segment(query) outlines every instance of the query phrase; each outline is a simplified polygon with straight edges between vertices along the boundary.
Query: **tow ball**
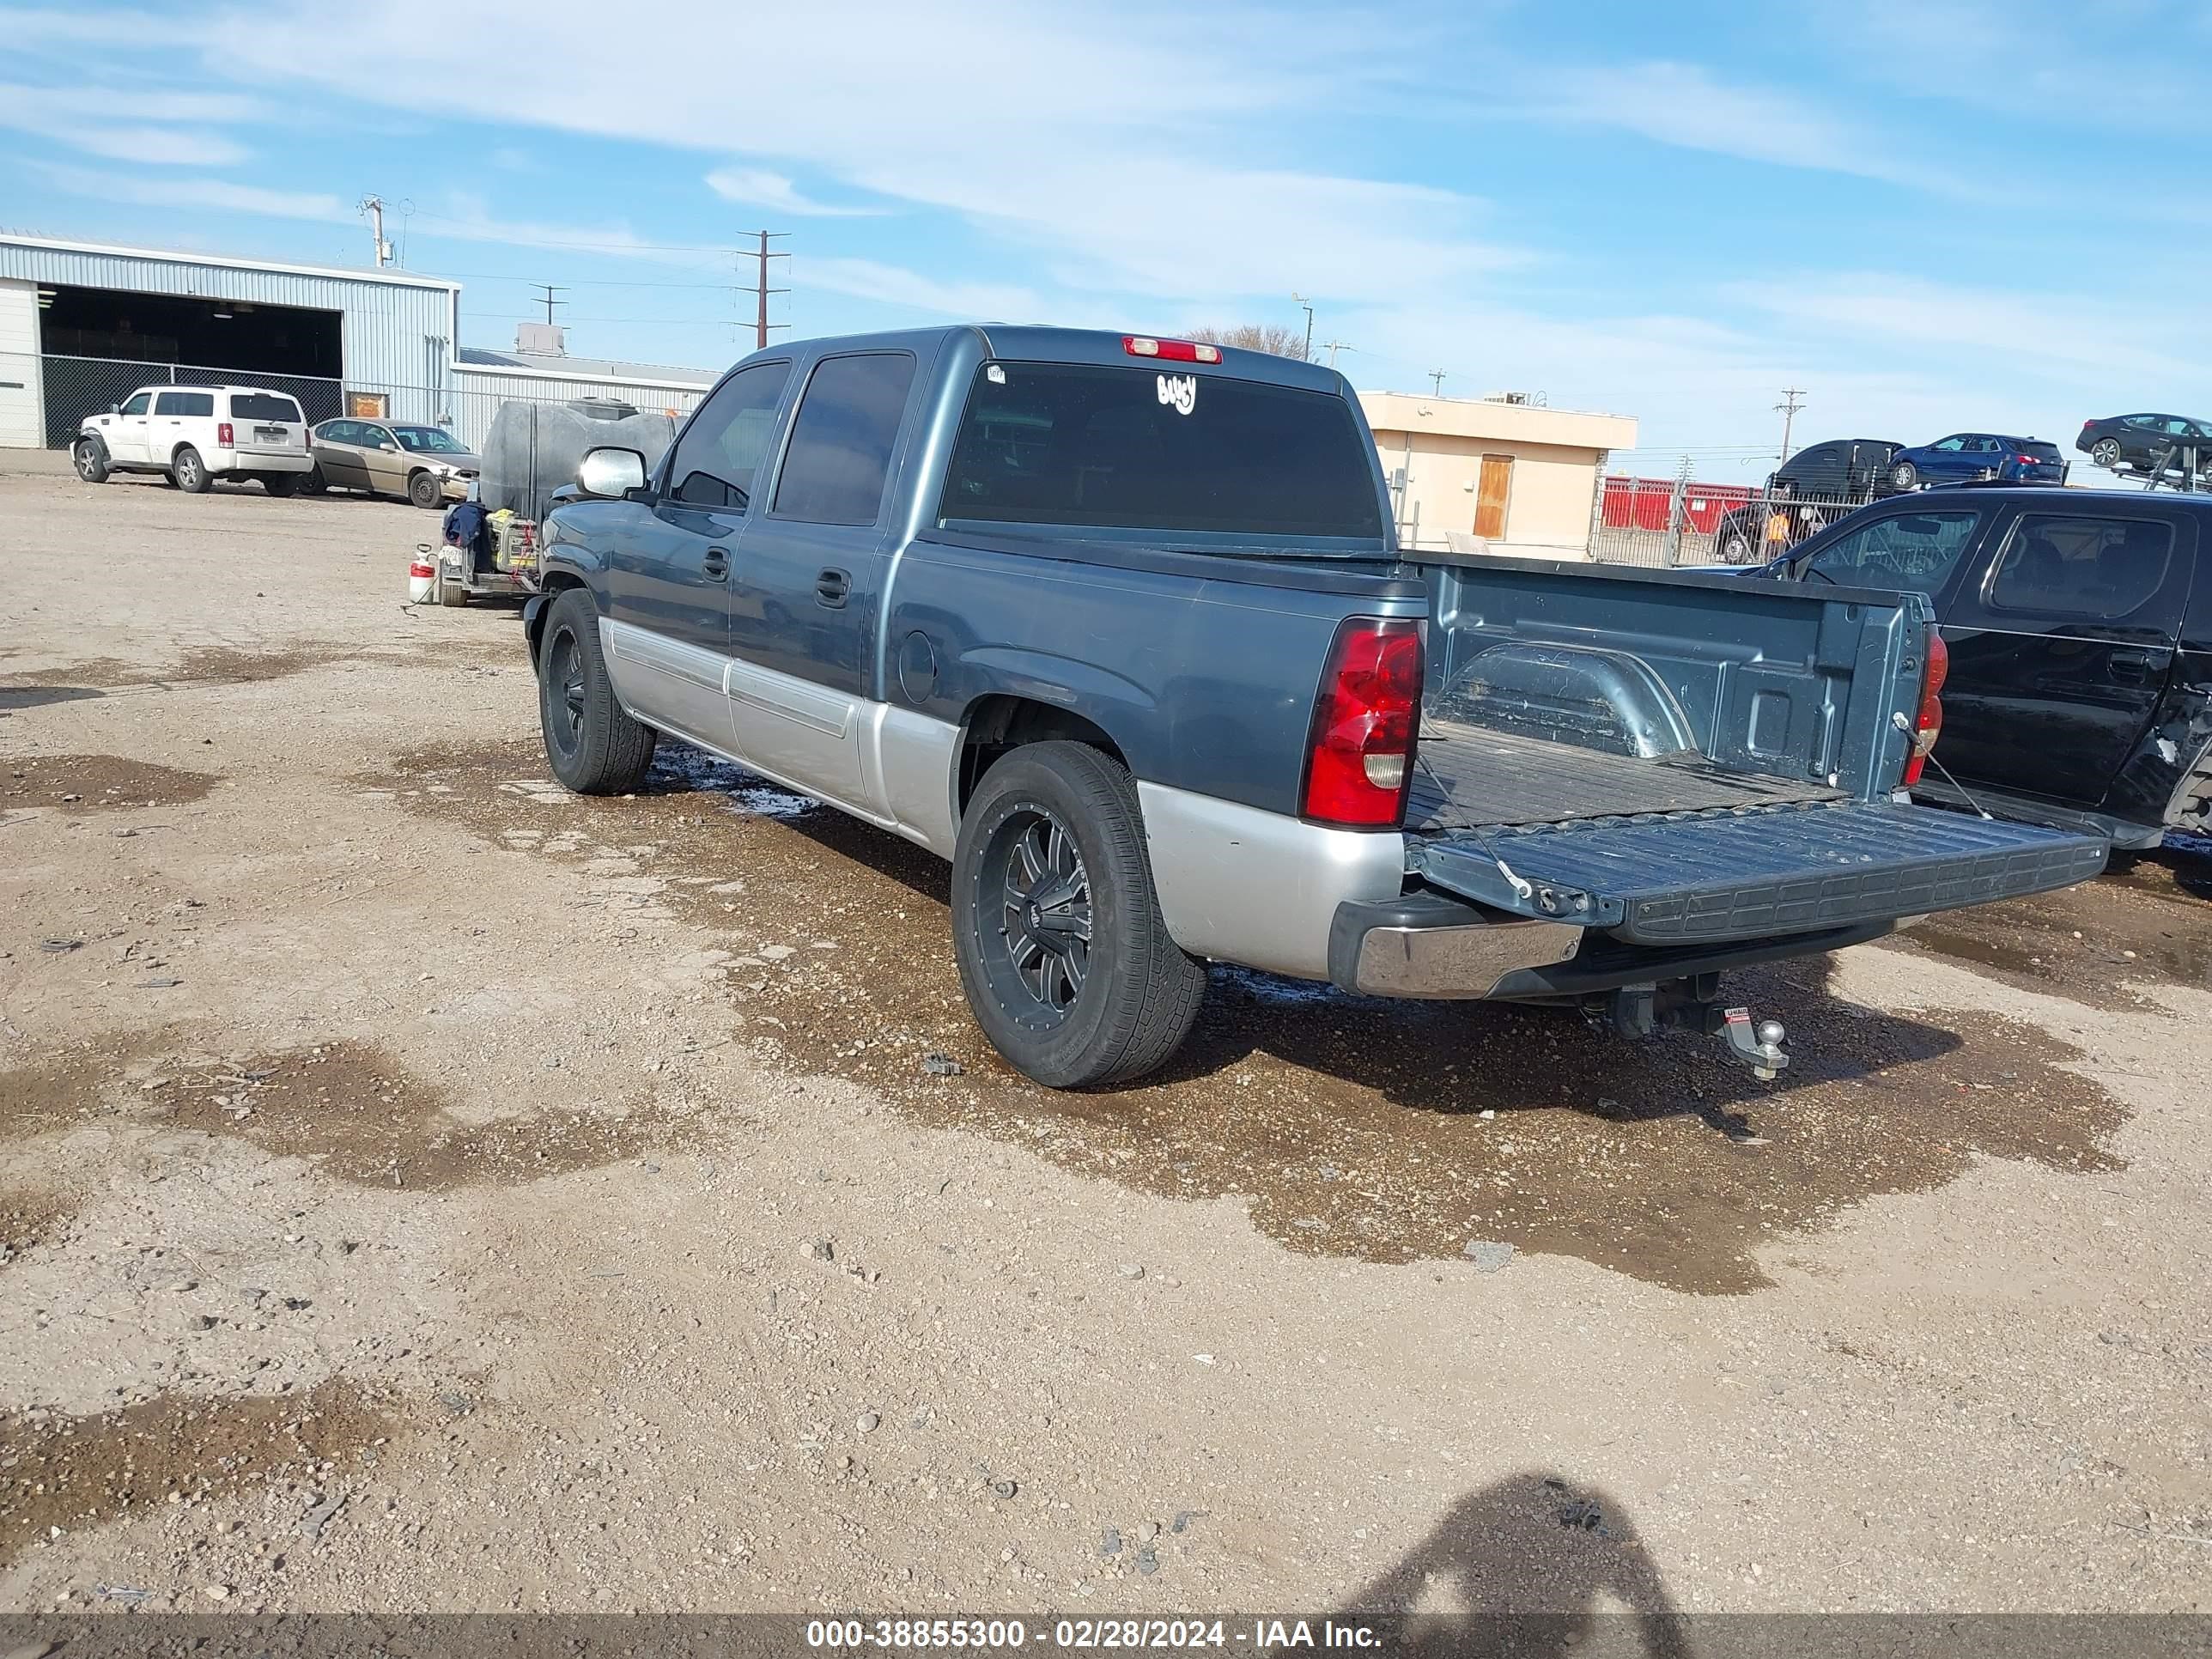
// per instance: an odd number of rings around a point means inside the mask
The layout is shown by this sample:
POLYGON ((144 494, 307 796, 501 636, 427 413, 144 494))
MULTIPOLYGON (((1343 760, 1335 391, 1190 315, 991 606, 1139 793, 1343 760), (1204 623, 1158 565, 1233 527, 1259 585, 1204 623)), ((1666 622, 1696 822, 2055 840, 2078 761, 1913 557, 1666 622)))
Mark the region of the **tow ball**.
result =
POLYGON ((1746 1066, 1758 1079, 1771 1080, 1790 1064, 1784 1024, 1773 1018, 1755 1020, 1747 1007, 1724 1007, 1717 1001, 1718 975, 1705 975, 1656 984, 1629 985, 1583 1004, 1585 1016, 1595 1026, 1628 1038, 1643 1038, 1665 1028, 1695 1029, 1722 1036, 1730 1058, 1746 1066))
POLYGON ((1741 1006, 1713 1011, 1719 1015, 1718 1028, 1731 1057, 1749 1067, 1755 1077, 1770 1081, 1790 1065, 1790 1057, 1782 1047, 1787 1033, 1781 1021, 1767 1018, 1754 1023, 1749 1010, 1741 1006))

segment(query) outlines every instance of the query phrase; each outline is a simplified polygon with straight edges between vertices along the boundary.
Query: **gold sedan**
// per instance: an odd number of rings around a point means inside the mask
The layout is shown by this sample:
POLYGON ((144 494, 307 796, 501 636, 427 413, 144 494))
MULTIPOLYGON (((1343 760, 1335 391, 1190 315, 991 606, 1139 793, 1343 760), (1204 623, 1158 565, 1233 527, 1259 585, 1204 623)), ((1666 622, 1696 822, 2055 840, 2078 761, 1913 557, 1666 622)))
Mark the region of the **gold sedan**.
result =
POLYGON ((309 446, 315 466, 307 483, 311 493, 343 489, 407 499, 419 507, 434 509, 465 496, 468 483, 479 477, 481 459, 441 428, 433 425, 344 418, 323 422, 313 429, 309 446))

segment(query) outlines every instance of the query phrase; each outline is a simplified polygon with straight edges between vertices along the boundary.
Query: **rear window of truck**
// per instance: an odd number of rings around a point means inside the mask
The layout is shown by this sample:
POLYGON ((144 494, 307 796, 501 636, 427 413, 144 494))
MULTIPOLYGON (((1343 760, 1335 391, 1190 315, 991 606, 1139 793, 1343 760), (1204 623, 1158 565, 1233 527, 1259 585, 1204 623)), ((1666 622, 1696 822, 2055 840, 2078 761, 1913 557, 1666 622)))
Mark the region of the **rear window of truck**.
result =
POLYGON ((1383 532, 1368 435, 1360 417, 1342 398, 1232 378, 1115 367, 991 362, 979 369, 959 430, 939 511, 945 520, 1260 535, 1380 538, 1383 532))
POLYGON ((233 421, 300 423, 302 417, 298 405, 289 398, 269 394, 234 394, 230 398, 230 416, 233 421))

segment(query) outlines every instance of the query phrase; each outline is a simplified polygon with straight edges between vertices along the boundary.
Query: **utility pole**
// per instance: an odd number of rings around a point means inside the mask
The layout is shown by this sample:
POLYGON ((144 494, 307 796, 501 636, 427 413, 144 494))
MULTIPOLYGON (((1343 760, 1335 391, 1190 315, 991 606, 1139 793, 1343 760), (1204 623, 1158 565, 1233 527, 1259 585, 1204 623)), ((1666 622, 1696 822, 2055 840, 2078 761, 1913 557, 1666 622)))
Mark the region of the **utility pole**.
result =
POLYGON ((543 303, 545 307, 545 321, 550 326, 554 321, 553 310, 556 305, 564 306, 569 303, 564 300, 556 299, 556 295, 568 291, 566 287, 539 283, 532 284, 544 290, 542 296, 536 303, 543 303))
POLYGON ((1303 361, 1312 362, 1313 345, 1314 309, 1312 302, 1294 291, 1290 297, 1304 310, 1306 319, 1304 332, 1303 361))
POLYGON ((787 252, 772 251, 769 245, 772 238, 781 239, 789 234, 763 231, 744 234, 757 238, 757 252, 738 253, 738 260, 751 258, 757 261, 757 274, 754 289, 757 298, 756 349, 764 348, 768 344, 770 328, 785 328, 789 325, 770 323, 769 319, 769 301, 770 295, 789 293, 789 289, 772 289, 769 284, 769 261, 772 258, 790 257, 787 252))
POLYGON ((1429 376, 1432 381, 1434 396, 1441 398, 1441 386, 1443 380, 1447 377, 1447 371, 1438 370, 1429 371, 1429 376))
POLYGON ((1337 366, 1337 354, 1341 350, 1356 350, 1357 348, 1341 341, 1333 340, 1322 343, 1322 349, 1329 353, 1329 366, 1333 368, 1337 366))
POLYGON ((383 268, 390 264, 392 252, 392 245, 386 240, 383 232, 383 216, 386 205, 379 197, 370 194, 357 205, 357 211, 369 216, 372 226, 374 261, 377 267, 383 268))
POLYGON ((1790 440, 1795 415, 1802 406, 1803 391, 1798 388, 1785 387, 1783 393, 1784 401, 1773 406, 1775 411, 1784 413, 1784 419, 1781 452, 1778 460, 1787 461, 1790 453, 1790 440))

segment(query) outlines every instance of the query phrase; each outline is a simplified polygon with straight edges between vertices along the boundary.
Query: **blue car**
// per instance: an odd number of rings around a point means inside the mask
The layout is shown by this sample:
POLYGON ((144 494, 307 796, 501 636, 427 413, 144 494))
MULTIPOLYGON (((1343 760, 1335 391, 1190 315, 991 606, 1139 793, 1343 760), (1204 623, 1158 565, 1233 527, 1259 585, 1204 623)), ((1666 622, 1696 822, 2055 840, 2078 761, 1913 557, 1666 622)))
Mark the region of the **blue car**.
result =
POLYGON ((2066 468, 2061 453, 2054 443, 1996 434, 1960 432, 1929 445, 1899 450, 1891 459, 1888 477, 1893 489, 1902 493, 1930 484, 1987 480, 2018 483, 2063 483, 2066 468))

